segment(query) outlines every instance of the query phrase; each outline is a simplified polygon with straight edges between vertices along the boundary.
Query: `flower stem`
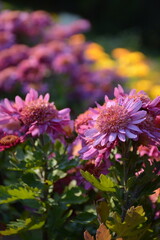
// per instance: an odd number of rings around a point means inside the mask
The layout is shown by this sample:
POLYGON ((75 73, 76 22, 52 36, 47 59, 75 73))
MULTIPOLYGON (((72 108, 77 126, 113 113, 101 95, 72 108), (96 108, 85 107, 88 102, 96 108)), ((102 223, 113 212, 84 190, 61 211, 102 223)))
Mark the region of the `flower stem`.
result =
MULTIPOLYGON (((42 229, 42 239, 45 240, 49 240, 48 230, 47 225, 48 217, 47 219, 48 213, 48 201, 47 203, 48 199, 49 189, 48 182, 47 184, 49 170, 48 169, 48 158, 46 153, 44 151, 43 154, 43 163, 44 161, 43 168, 43 186, 44 184, 43 191, 43 196, 42 201, 44 202, 46 209, 44 215, 45 213, 46 218, 45 223, 42 229)), ((41 142, 41 145, 44 146, 44 139, 42 134, 40 138, 41 142)))
POLYGON ((129 207, 128 204, 128 191, 127 187, 128 173, 129 169, 128 168, 127 162, 129 161, 128 157, 129 147, 129 141, 128 144, 124 145, 123 143, 122 147, 122 151, 123 165, 123 197, 122 214, 121 213, 122 222, 123 222, 125 218, 126 213, 129 207))

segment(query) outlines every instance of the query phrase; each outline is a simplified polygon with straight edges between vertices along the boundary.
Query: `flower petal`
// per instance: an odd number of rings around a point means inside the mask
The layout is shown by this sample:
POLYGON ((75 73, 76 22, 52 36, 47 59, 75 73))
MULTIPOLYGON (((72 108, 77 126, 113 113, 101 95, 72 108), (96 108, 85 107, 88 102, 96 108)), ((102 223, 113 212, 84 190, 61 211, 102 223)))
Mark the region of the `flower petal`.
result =
POLYGON ((127 129, 126 128, 126 133, 127 137, 133 139, 137 138, 137 135, 134 134, 127 129))
POLYGON ((126 127, 132 130, 137 131, 141 133, 142 133, 142 132, 138 126, 131 124, 130 124, 126 127))
POLYGON ((120 141, 125 142, 126 140, 126 138, 124 134, 118 133, 118 139, 119 137, 120 141))
POLYGON ((109 136, 109 142, 113 142, 116 138, 117 137, 117 133, 111 133, 109 136))

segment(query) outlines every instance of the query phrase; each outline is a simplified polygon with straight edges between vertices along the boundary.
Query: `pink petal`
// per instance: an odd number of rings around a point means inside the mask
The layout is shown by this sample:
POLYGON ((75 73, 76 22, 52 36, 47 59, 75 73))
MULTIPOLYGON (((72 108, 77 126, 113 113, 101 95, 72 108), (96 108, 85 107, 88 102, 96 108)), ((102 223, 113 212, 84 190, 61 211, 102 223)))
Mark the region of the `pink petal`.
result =
POLYGON ((22 97, 17 96, 16 95, 15 100, 17 107, 18 110, 22 109, 24 106, 24 101, 20 98, 22 97))
POLYGON ((50 94, 48 92, 46 95, 45 93, 44 99, 47 103, 48 102, 50 98, 50 94))
POLYGON ((126 127, 132 130, 137 131, 141 133, 142 132, 138 126, 131 124, 130 124, 126 127))
POLYGON ((118 139, 119 137, 120 141, 125 142, 126 140, 126 138, 124 134, 118 133, 118 139))
POLYGON ((68 108, 66 108, 58 111, 59 115, 63 115, 61 116, 68 115, 70 113, 70 109, 68 108))
POLYGON ((143 110, 141 111, 139 111, 135 113, 131 114, 132 119, 135 120, 139 119, 140 118, 144 118, 146 116, 147 112, 143 110))
POLYGON ((133 139, 137 138, 137 135, 134 134, 127 129, 126 128, 126 133, 127 137, 133 139))
POLYGON ((117 133, 111 133, 109 136, 109 142, 113 142, 116 138, 117 137, 117 133))
POLYGON ((132 124, 138 124, 144 121, 146 118, 144 118, 140 119, 131 121, 132 124))
POLYGON ((132 114, 137 112, 142 106, 142 102, 141 101, 137 101, 139 102, 136 102, 132 105, 130 109, 128 109, 128 113, 129 112, 132 114))
POLYGON ((87 160, 88 159, 92 158, 95 154, 97 151, 98 150, 94 148, 90 148, 88 151, 83 154, 83 158, 87 160))
POLYGON ((95 134, 98 133, 98 130, 94 128, 93 128, 91 129, 90 129, 86 131, 85 131, 84 135, 87 137, 90 137, 95 134))
POLYGON ((120 133, 125 134, 125 130, 123 129, 119 129, 119 131, 120 133))
POLYGON ((6 97, 4 100, 4 103, 8 111, 9 110, 11 112, 15 112, 15 110, 8 99, 6 97))
POLYGON ((37 136, 38 135, 39 137, 40 133, 40 130, 38 128, 34 128, 31 132, 32 137, 33 136, 37 136))
POLYGON ((104 138, 103 140, 102 138, 101 145, 102 146, 106 146, 104 145, 108 142, 108 138, 104 138))
POLYGON ((30 89, 30 92, 29 92, 31 96, 32 100, 36 100, 38 97, 38 92, 34 89, 30 89))
POLYGON ((94 140, 93 146, 95 146, 99 144, 106 135, 104 134, 99 136, 98 137, 95 141, 94 140))

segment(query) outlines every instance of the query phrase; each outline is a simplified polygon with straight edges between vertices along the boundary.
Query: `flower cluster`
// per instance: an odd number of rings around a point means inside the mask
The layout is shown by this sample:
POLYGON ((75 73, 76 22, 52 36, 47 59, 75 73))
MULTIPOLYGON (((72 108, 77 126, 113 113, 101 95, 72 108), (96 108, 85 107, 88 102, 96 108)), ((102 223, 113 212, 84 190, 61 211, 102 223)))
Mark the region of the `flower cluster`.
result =
MULTIPOLYGON (((2 11, 0 14, 0 31, 2 40, 0 42, 0 49, 1 53, 0 60, 0 91, 10 92, 17 91, 17 89, 21 89, 23 93, 27 93, 31 87, 41 92, 44 92, 51 87, 55 87, 57 76, 61 75, 65 76, 65 83, 58 83, 61 84, 65 84, 69 90, 66 94, 67 101, 70 102, 73 98, 78 101, 82 99, 87 100, 88 106, 92 101, 100 99, 103 94, 111 92, 113 85, 123 79, 123 77, 119 76, 114 69, 108 64, 102 69, 96 68, 96 61, 98 65, 98 58, 92 56, 91 52, 95 51, 95 55, 99 54, 92 48, 96 48, 96 44, 87 42, 82 32, 87 31, 90 27, 90 23, 86 20, 80 19, 69 24, 61 24, 57 22, 47 13, 43 11, 26 12, 20 11, 2 11)), ((99 58, 103 59, 102 55, 107 56, 104 52, 104 49, 99 47, 102 53, 99 58)))

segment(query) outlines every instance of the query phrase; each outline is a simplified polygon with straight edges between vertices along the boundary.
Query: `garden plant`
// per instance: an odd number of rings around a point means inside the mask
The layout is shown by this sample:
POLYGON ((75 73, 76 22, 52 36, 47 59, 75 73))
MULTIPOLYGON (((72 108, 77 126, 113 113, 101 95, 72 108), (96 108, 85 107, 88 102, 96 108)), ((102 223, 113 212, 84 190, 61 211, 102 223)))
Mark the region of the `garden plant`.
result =
POLYGON ((157 77, 153 79, 153 85, 157 86, 151 90, 149 78, 153 75, 148 62, 142 53, 120 48, 113 50, 111 58, 100 45, 86 40, 82 32, 88 30, 90 26, 89 22, 85 20, 78 20, 67 25, 62 25, 54 20, 48 13, 41 11, 30 12, 16 11, 1 11, 0 16, 0 53, 0 89, 1 93, 0 110, 0 238, 5 239, 12 239, 13 235, 18 239, 53 240, 153 240, 160 240, 160 110, 160 97, 157 93, 158 86, 157 77), (129 86, 135 85, 139 88, 138 82, 144 82, 147 93, 141 90, 129 90, 129 86))

